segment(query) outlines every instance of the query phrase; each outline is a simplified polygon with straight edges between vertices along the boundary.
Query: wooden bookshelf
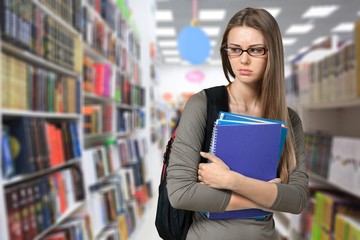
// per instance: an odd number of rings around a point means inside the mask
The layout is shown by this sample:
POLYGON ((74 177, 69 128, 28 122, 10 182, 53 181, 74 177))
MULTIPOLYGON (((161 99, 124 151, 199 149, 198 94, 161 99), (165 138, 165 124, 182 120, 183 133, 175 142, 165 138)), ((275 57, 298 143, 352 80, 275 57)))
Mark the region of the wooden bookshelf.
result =
POLYGON ((28 51, 25 51, 11 44, 6 42, 2 42, 1 46, 2 51, 8 53, 12 55, 20 58, 24 60, 53 70, 59 72, 72 76, 78 76, 79 74, 74 71, 69 70, 54 63, 50 62, 45 59, 38 56, 28 51))
POLYGON ((65 21, 55 13, 52 11, 42 3, 38 0, 32 0, 33 3, 45 13, 48 15, 51 15, 54 20, 55 20, 67 29, 73 33, 80 36, 81 32, 80 34, 72 25, 65 21))
POLYGON ((325 185, 329 185, 328 186, 337 190, 353 196, 360 199, 360 194, 353 191, 353 189, 350 189, 346 186, 341 185, 341 184, 329 181, 328 179, 318 175, 319 174, 313 173, 309 173, 310 179, 315 182, 318 182, 325 185))
MULTIPOLYGON (((21 107, 9 105, 4 106, 3 99, 7 101, 9 89, 3 88, 6 80, 17 80, 16 84, 19 84, 20 75, 4 75, 11 73, 6 69, 2 68, 6 63, 9 68, 16 69, 10 74, 22 74, 25 68, 30 69, 30 66, 35 68, 42 74, 49 72, 55 76, 54 81, 69 81, 69 84, 80 85, 81 77, 80 71, 76 67, 76 63, 71 67, 60 60, 66 58, 58 57, 56 62, 45 58, 45 53, 35 50, 34 45, 26 45, 14 36, 5 35, 2 28, 1 31, 0 49, 1 49, 0 83, 2 87, 0 103, 0 129, 2 133, 2 139, 0 143, 0 149, 4 149, 4 123, 12 123, 16 120, 23 119, 34 119, 34 122, 43 121, 44 124, 49 122, 59 124, 63 122, 68 123, 72 122, 74 130, 71 134, 79 133, 82 127, 81 122, 82 117, 79 111, 76 111, 76 102, 71 101, 76 99, 74 91, 72 96, 61 93, 61 96, 66 96, 66 102, 61 102, 61 109, 50 110, 50 106, 48 111, 36 110, 33 106, 33 95, 37 95, 34 88, 30 87, 30 81, 39 83, 40 80, 29 70, 26 76, 23 80, 29 81, 29 85, 26 85, 26 90, 12 91, 17 98, 23 99, 25 92, 27 99, 26 105, 21 107), (14 62, 6 62, 4 54, 21 63, 23 68, 12 65, 14 62), (66 77, 66 80, 61 80, 59 76, 66 77), (67 108, 71 106, 71 110, 67 108)), ((30 234, 35 239, 42 239, 46 234, 54 229, 70 216, 84 206, 84 196, 80 197, 83 186, 81 184, 81 175, 75 168, 80 169, 81 160, 81 156, 69 158, 61 164, 55 166, 49 165, 28 173, 18 173, 16 168, 11 177, 8 177, 3 174, 3 164, 4 158, 2 157, 2 164, 0 176, 0 206, 2 210, 0 214, 0 238, 5 240, 12 239, 8 227, 12 223, 9 219, 9 204, 7 204, 6 193, 15 189, 27 189, 26 197, 18 196, 21 201, 26 200, 26 203, 22 203, 21 207, 30 212, 35 201, 32 188, 38 184, 46 178, 60 179, 65 176, 70 177, 67 180, 67 196, 66 211, 61 213, 56 213, 53 220, 47 220, 49 224, 40 231, 39 225, 36 226, 37 230, 30 234), (71 179, 76 177, 78 180, 71 179)), ((17 11, 13 13, 14 17, 19 18, 24 18, 22 24, 29 26, 30 21, 34 26, 42 21, 33 22, 32 14, 39 13, 43 14, 49 19, 70 34, 79 39, 81 35, 77 30, 52 12, 37 0, 29 1, 12 1, 14 11, 18 9, 19 4, 25 4, 21 10, 26 14, 20 16, 17 11)), ((47 135, 44 125, 37 123, 36 133, 31 134, 32 139, 29 139, 31 144, 33 157, 42 157, 42 161, 51 159, 48 150, 49 141, 45 141, 47 135)), ((74 150, 75 146, 67 142, 62 145, 57 151, 64 152, 66 148, 74 150)), ((44 101, 40 104, 49 104, 50 94, 45 97, 35 101, 44 101)), ((35 36, 24 28, 21 30, 27 33, 27 43, 35 36)), ((60 198, 60 196, 55 194, 54 186, 52 186, 54 201, 54 208, 58 208, 55 198, 60 198)), ((2 5, 1 13, 4 17, 4 11, 9 11, 8 6, 2 5)), ((79 134, 76 138, 78 146, 82 144, 82 140, 79 134)), ((54 43, 59 45, 60 39, 53 39, 54 43)), ((19 85, 14 85, 12 90, 20 89, 19 85)), ((21 145, 19 151, 30 146, 21 145)), ((58 103, 54 93, 52 101, 58 103)), ((10 162, 14 160, 16 156, 10 156, 10 162)), ((49 80, 44 78, 43 82, 47 84, 49 80)), ((62 208, 61 211, 64 211, 65 205, 63 202, 62 208)), ((71 137, 74 145, 75 135, 71 137)), ((65 134, 59 130, 59 136, 65 134)), ((9 134, 12 134, 13 129, 9 129, 9 134)), ((44 199, 36 199, 37 203, 44 199)), ((70 129, 67 136, 70 139, 70 129)), ((22 221, 28 220, 21 217, 22 221)), ((82 51, 81 46, 77 49, 82 51)), ((18 231, 22 232, 21 227, 18 231)), ((24 224, 21 221, 20 226, 24 224)), ((62 46, 63 49, 67 48, 62 46)), ((65 97, 61 100, 64 101, 65 97)))
MULTIPOLYGON (((139 138, 140 133, 144 128, 143 124, 146 115, 145 104, 146 88, 143 84, 140 53, 140 40, 138 34, 134 32, 133 23, 128 21, 129 13, 123 14, 124 6, 119 7, 119 1, 107 1, 109 13, 100 13, 99 9, 95 10, 94 6, 98 1, 90 0, 56 1, 44 0, 24 1, 26 10, 33 9, 34 21, 28 17, 24 24, 33 24, 37 27, 36 38, 33 43, 27 39, 14 39, 15 36, 3 34, 0 43, 1 52, 24 63, 26 67, 31 66, 39 68, 40 74, 44 74, 48 71, 55 76, 54 81, 64 81, 64 87, 74 83, 75 88, 62 88, 58 95, 49 91, 51 85, 47 86, 48 93, 40 100, 33 100, 32 95, 36 95, 31 88, 33 74, 29 71, 26 80, 27 88, 15 93, 23 98, 24 104, 20 107, 14 107, 8 103, 8 94, 6 90, 0 91, 0 129, 3 133, 6 124, 16 119, 28 118, 37 119, 57 125, 70 122, 75 124, 80 155, 69 159, 61 164, 27 173, 16 174, 7 178, 1 171, 0 176, 0 208, 4 210, 0 212, 0 238, 4 240, 10 240, 8 210, 6 195, 7 190, 17 187, 22 188, 33 181, 79 170, 76 183, 82 184, 72 188, 73 194, 78 194, 83 197, 61 214, 57 214, 53 222, 34 237, 34 239, 42 239, 58 230, 80 211, 88 213, 90 217, 90 225, 96 222, 95 217, 88 205, 91 200, 90 189, 95 185, 100 185, 120 176, 123 180, 125 172, 132 172, 132 183, 145 184, 144 168, 145 148, 143 142, 144 138, 139 138), (83 152, 100 146, 109 147, 109 154, 116 154, 110 158, 112 162, 116 161, 115 156, 118 151, 117 147, 126 141, 128 157, 117 158, 119 169, 111 169, 106 176, 90 184, 86 171, 88 162, 84 157, 83 152), (106 64, 109 69, 108 81, 104 91, 97 91, 93 92, 83 89, 85 77, 83 70, 84 57, 92 60, 94 64, 106 64), (104 117, 105 127, 98 132, 87 134, 84 131, 86 117, 81 110, 87 105, 97 105, 103 108, 108 107, 112 113, 104 117), (91 25, 90 21, 84 22, 84 28, 79 22, 78 16, 82 17, 85 9, 90 19, 96 19, 98 25, 91 25), (32 108, 33 101, 49 104, 46 111, 32 108), (120 130, 123 123, 119 121, 119 116, 126 120, 126 130, 120 130), (55 39, 48 26, 65 40, 55 39), (99 34, 93 39, 93 32, 86 32, 90 30, 99 30, 99 34), (69 1, 77 7, 67 5, 69 1), (116 85, 116 77, 119 83, 124 85, 116 85), (109 143, 109 139, 113 138, 114 142, 109 143), (74 94, 69 96, 70 89, 74 94), (83 189, 83 193, 75 187, 83 189), (54 109, 53 103, 59 108, 54 109), (81 11, 76 13, 74 9, 81 11), (124 160, 124 164, 119 163, 124 160)), ((134 187, 128 191, 125 184, 121 188, 132 193, 120 193, 128 196, 134 210, 143 209, 144 205, 138 205, 136 193, 143 190, 143 186, 134 187)), ((120 218, 105 225, 102 231, 95 233, 92 228, 88 228, 91 235, 95 237, 102 233, 107 234, 108 228, 114 228, 114 232, 119 232, 116 228, 120 228, 120 222, 127 224, 120 218)), ((0 64, 0 85, 9 87, 8 82, 1 80, 7 78, 8 70, 3 68, 0 64)), ((65 155, 73 154, 76 150, 65 144, 67 150, 62 149, 65 155)), ((46 144, 37 144, 36 148, 40 149, 45 155, 46 144)), ((21 1, 14 1, 14 9, 18 8, 21 1)), ((135 226, 130 226, 129 233, 136 231, 135 226)), ((0 155, 4 146, 0 140, 0 155)), ((130 202, 124 202, 125 206, 130 208, 130 202)), ((70 138, 71 133, 63 135, 70 138)), ((43 81, 50 81, 46 76, 43 81)), ((18 74, 15 69, 12 74, 18 74)))
MULTIPOLYGON (((128 53, 133 51, 130 46, 139 44, 137 38, 131 38, 136 43, 129 43, 128 35, 133 34, 133 30, 121 10, 117 9, 114 14, 116 17, 114 22, 115 26, 109 24, 108 19, 104 19, 94 5, 94 1, 88 1, 84 6, 87 10, 87 17, 93 22, 90 28, 97 29, 108 39, 109 47, 105 49, 96 41, 100 41, 87 36, 84 40, 84 63, 87 71, 83 78, 88 89, 83 89, 83 106, 91 106, 100 107, 102 114, 110 109, 109 117, 111 126, 102 125, 106 130, 88 133, 84 131, 84 148, 85 154, 82 162, 85 176, 85 186, 88 199, 90 217, 94 220, 93 236, 98 237, 106 235, 117 234, 122 213, 127 215, 130 220, 131 216, 126 210, 127 201, 130 200, 137 204, 135 200, 135 188, 127 185, 124 174, 133 172, 133 170, 124 164, 126 159, 138 163, 142 157, 135 154, 133 142, 137 140, 139 129, 135 126, 136 121, 135 110, 145 108, 144 104, 138 104, 131 98, 135 88, 144 89, 140 73, 136 80, 132 71, 134 65, 141 62, 139 55, 130 58, 128 53), (121 205, 123 209, 119 214, 118 218, 102 222, 98 210, 91 207, 95 200, 103 199, 101 195, 112 180, 116 182, 121 181, 122 194, 124 199, 121 205), (111 74, 101 79, 102 75, 97 75, 101 65, 106 66, 111 74), (102 153, 96 162, 94 155, 100 148, 102 153), (104 86, 103 91, 93 91, 99 84, 104 86), (125 131, 119 130, 119 126, 123 124, 124 120, 127 127, 125 131), (97 172, 93 169, 104 169, 100 176, 96 176, 97 172), (102 162, 98 167, 92 164, 98 164, 102 162), (122 116, 125 111, 127 116, 122 116), (127 81, 125 87, 124 81, 127 81)), ((127 238, 134 229, 129 225, 126 231, 122 230, 127 238)), ((119 205, 107 202, 107 204, 100 204, 112 208, 119 205)), ((137 176, 134 172, 129 179, 133 179, 137 176)), ((145 151, 144 147, 140 147, 142 152, 145 151)), ((141 209, 144 206, 136 206, 141 209)))
POLYGON ((354 99, 352 100, 345 100, 327 103, 321 103, 304 105, 302 108, 303 108, 303 110, 311 111, 324 110, 344 109, 349 108, 356 108, 360 106, 360 99, 354 99))
POLYGON ((39 235, 38 234, 34 240, 39 240, 41 239, 47 234, 57 227, 65 220, 70 216, 76 212, 77 211, 84 207, 85 203, 86 202, 80 202, 70 208, 59 218, 56 221, 51 227, 42 232, 39 235))
MULTIPOLYGON (((353 41, 349 41, 336 51, 329 51, 320 50, 316 53, 324 53, 323 58, 312 61, 310 59, 298 63, 300 69, 294 72, 298 85, 299 92, 289 92, 288 95, 297 103, 295 107, 300 115, 305 133, 312 134, 314 139, 306 142, 305 157, 307 153, 313 154, 308 157, 307 164, 314 164, 309 166, 310 188, 311 193, 331 191, 336 192, 342 196, 347 196, 354 204, 359 202, 360 196, 358 189, 358 185, 348 186, 345 181, 339 181, 339 177, 345 179, 350 179, 351 174, 357 174, 352 169, 347 174, 342 168, 349 171, 349 167, 345 168, 346 163, 344 162, 342 167, 338 165, 331 165, 338 161, 331 157, 334 152, 334 139, 345 139, 349 141, 357 141, 360 137, 360 130, 358 126, 358 120, 360 117, 360 97, 358 89, 360 89, 359 66, 360 61, 359 54, 355 55, 355 50, 360 50, 360 45, 358 40, 360 35, 360 28, 359 21, 357 21, 353 41), (320 138, 326 135, 331 138, 330 155, 324 158, 324 151, 325 145, 321 143, 320 138), (340 68, 339 59, 342 59, 340 68), (342 174, 334 174, 334 171, 342 174)), ((295 228, 298 228, 296 235, 300 235, 300 239, 308 240, 312 233, 314 238, 319 237, 319 231, 328 236, 334 233, 335 229, 326 229, 322 224, 317 222, 317 227, 313 227, 307 220, 301 219, 295 228), (302 230, 309 231, 309 228, 311 232, 298 232, 302 230)), ((355 161, 354 165, 358 166, 359 160, 355 153, 349 154, 351 150, 342 146, 343 151, 349 151, 344 154, 337 152, 337 159, 355 161)), ((305 218, 313 217, 315 219, 315 215, 310 208, 303 212, 305 218)), ((311 196, 309 200, 309 204, 316 208, 315 196, 311 196)), ((319 222, 319 214, 326 214, 330 216, 329 212, 325 213, 319 212, 316 217, 319 222)), ((326 200, 331 202, 331 196, 326 200)), ((293 235, 287 239, 292 239, 293 235)), ((328 219, 322 221, 330 221, 328 219)))
POLYGON ((80 163, 80 159, 76 159, 68 161, 67 162, 58 166, 47 169, 42 170, 31 174, 22 175, 11 178, 8 180, 3 180, 3 183, 4 187, 9 187, 13 185, 20 184, 28 181, 32 179, 37 178, 41 176, 48 175, 55 172, 73 165, 79 164, 80 163))
POLYGON ((50 119, 61 119, 78 120, 82 117, 78 114, 60 113, 52 113, 37 111, 38 112, 30 111, 15 110, 7 109, 3 109, 1 113, 5 116, 21 116, 36 117, 50 119))

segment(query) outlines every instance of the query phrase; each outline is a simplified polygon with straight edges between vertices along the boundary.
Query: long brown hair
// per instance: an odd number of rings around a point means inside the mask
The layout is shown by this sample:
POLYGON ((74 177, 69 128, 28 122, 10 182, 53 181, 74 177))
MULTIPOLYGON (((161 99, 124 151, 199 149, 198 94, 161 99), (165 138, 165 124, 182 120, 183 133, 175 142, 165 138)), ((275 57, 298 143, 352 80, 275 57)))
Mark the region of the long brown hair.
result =
POLYGON ((229 31, 234 27, 243 26, 251 27, 260 31, 263 35, 265 40, 265 44, 268 49, 268 57, 267 64, 261 84, 260 90, 261 98, 261 102, 263 117, 271 119, 278 119, 286 122, 288 128, 288 132, 280 162, 278 169, 282 182, 288 183, 289 173, 295 168, 296 164, 294 145, 294 135, 292 130, 291 123, 286 102, 285 91, 284 62, 284 57, 281 33, 277 22, 273 16, 267 11, 263 9, 246 8, 236 13, 230 20, 223 35, 220 50, 223 70, 226 78, 231 84, 230 76, 235 79, 235 75, 232 69, 228 57, 224 49, 227 47, 227 43, 229 31))

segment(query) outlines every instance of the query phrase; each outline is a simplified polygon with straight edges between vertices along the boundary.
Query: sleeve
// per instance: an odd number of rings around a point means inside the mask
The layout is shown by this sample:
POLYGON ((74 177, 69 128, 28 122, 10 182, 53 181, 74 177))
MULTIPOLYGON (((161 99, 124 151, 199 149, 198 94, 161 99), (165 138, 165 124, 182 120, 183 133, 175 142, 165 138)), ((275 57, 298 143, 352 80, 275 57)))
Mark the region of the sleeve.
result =
POLYGON ((277 211, 288 212, 295 214, 299 214, 306 205, 308 198, 308 188, 309 180, 308 175, 306 171, 306 163, 304 151, 304 136, 301 119, 293 109, 289 109, 289 113, 291 120, 292 127, 294 132, 295 142, 296 168, 290 173, 289 178, 289 184, 283 184, 281 183, 277 184, 278 192, 277 197, 274 202, 270 209, 277 211))
POLYGON ((182 114, 172 147, 167 172, 167 188, 170 202, 172 206, 176 208, 197 211, 202 211, 221 212, 225 210, 230 200, 231 192, 224 190, 220 190, 211 188, 199 183, 197 177, 198 167, 200 160, 200 152, 202 148, 204 138, 207 115, 207 102, 205 92, 203 91, 194 95, 188 100, 182 114))

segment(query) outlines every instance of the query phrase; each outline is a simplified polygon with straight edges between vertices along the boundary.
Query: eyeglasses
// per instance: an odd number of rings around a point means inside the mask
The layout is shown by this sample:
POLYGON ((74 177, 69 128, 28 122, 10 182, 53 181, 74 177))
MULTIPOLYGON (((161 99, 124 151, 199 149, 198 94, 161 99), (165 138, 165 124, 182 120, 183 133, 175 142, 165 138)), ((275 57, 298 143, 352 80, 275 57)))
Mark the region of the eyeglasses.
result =
POLYGON ((264 47, 252 47, 245 50, 240 48, 235 47, 232 47, 228 48, 224 48, 224 49, 229 57, 238 57, 242 55, 244 53, 242 52, 247 52, 250 56, 257 57, 265 55, 268 50, 264 47))

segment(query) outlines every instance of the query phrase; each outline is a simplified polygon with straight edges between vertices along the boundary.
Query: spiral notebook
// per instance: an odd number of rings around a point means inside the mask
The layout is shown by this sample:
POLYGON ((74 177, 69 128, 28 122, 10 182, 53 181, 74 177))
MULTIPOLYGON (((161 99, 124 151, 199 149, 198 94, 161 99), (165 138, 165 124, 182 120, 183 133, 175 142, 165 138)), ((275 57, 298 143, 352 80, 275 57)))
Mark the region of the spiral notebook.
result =
MULTIPOLYGON (((246 176, 266 181, 276 178, 278 164, 283 143, 284 143, 284 131, 286 136, 286 130, 283 122, 275 121, 267 121, 256 119, 241 119, 232 118, 222 119, 219 114, 219 119, 215 121, 210 149, 212 153, 222 159, 232 170, 240 173, 246 176)), ((207 213, 208 219, 250 218, 254 218, 266 216, 272 213, 258 209, 247 209, 242 210, 219 212, 211 212, 207 213)))
POLYGON ((232 113, 228 112, 220 111, 218 117, 218 119, 232 121, 239 122, 243 122, 245 121, 249 123, 270 123, 272 122, 281 124, 282 128, 281 129, 281 136, 279 154, 279 159, 280 159, 285 141, 288 129, 286 126, 284 121, 272 119, 262 118, 232 113))

